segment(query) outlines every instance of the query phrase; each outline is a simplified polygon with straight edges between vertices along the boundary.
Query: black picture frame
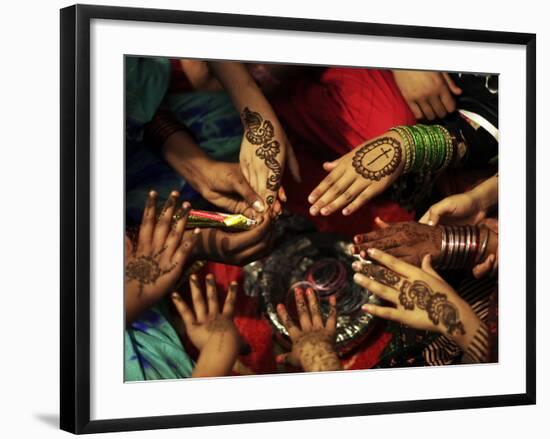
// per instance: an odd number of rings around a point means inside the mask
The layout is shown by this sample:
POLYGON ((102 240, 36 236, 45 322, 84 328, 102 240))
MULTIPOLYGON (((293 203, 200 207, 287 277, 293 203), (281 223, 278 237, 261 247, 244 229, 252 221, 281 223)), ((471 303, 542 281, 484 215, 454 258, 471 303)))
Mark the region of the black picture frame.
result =
POLYGON ((536 34, 472 30, 290 18, 103 6, 75 5, 61 10, 60 31, 61 69, 61 224, 61 348, 60 425, 63 430, 75 433, 88 433, 294 420, 330 417, 338 417, 536 404, 536 314, 536 211, 536 34), (526 393, 503 395, 310 407, 134 418, 128 419, 90 420, 90 142, 90 23, 92 19, 122 20, 315 32, 511 44, 526 46, 526 70, 527 78, 526 101, 527 188, 526 271, 527 276, 526 329, 526 393))

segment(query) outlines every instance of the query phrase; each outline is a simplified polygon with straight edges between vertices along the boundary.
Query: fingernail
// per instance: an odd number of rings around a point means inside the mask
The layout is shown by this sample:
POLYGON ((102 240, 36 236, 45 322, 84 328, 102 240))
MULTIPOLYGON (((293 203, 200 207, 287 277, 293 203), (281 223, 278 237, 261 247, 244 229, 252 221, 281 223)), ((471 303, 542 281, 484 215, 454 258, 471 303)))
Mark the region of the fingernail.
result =
POLYGON ((172 299, 175 300, 180 300, 180 296, 175 292, 173 293, 172 294, 172 299))
POLYGON ((280 364, 283 363, 284 363, 285 359, 285 354, 280 354, 278 355, 277 355, 276 359, 276 363, 280 364))
POLYGON ((363 249, 360 253, 360 257, 364 259, 368 256, 367 255, 365 251, 363 249))
POLYGON ((359 282, 363 279, 364 275, 363 277, 361 274, 357 273, 355 273, 353 277, 353 279, 355 282, 359 282))
POLYGON ((199 229, 198 227, 194 229, 193 232, 195 235, 201 234, 200 233, 200 227, 199 229))
POLYGON ((329 213, 328 209, 324 208, 321 209, 321 214, 323 215, 327 215, 329 213))
POLYGON ((349 211, 346 207, 344 210, 343 208, 342 214, 347 216, 348 215, 351 213, 349 211))
POLYGON ((253 208, 258 212, 264 212, 264 207, 263 203, 259 200, 255 200, 253 204, 253 208))
POLYGON ((362 241, 362 237, 360 235, 356 235, 354 238, 354 242, 357 244, 360 244, 362 241))
POLYGON ((308 200, 310 203, 314 203, 316 199, 316 195, 315 197, 312 193, 308 198, 308 200))
POLYGON ((356 261, 352 263, 352 269, 356 271, 360 271, 362 267, 361 268, 361 263, 360 263, 357 261, 356 261))
POLYGON ((310 214, 314 216, 317 215, 318 211, 318 208, 316 206, 312 206, 310 209, 310 214))
POLYGON ((365 304, 361 307, 363 311, 370 312, 372 309, 372 305, 370 304, 365 304))
POLYGON ((429 220, 428 223, 429 226, 433 226, 434 224, 433 220, 429 220))
POLYGON ((367 251, 368 255, 371 256, 375 256, 376 254, 376 249, 372 248, 369 248, 367 251))

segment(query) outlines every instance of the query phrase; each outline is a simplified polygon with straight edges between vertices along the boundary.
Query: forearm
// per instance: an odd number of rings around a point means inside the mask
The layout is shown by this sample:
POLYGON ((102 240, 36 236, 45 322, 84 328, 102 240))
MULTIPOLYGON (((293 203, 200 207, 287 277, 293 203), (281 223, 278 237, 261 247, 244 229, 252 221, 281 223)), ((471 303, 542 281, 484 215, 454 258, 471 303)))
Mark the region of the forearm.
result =
POLYGON ((249 107, 253 111, 261 113, 264 118, 269 117, 274 117, 274 113, 271 106, 247 70, 242 63, 232 62, 210 62, 210 67, 222 85, 234 104, 238 112, 241 114, 245 107, 249 107))
POLYGON ((211 337, 208 342, 201 351, 195 367, 192 374, 193 378, 202 377, 208 377, 225 376, 230 374, 237 358, 238 354, 238 347, 231 341, 224 345, 223 334, 219 334, 211 337))
POLYGON ((452 340, 464 351, 462 363, 479 363, 488 361, 489 357, 489 340, 487 328, 484 322, 479 319, 470 306, 466 302, 461 300, 459 307, 464 327, 464 333, 458 333, 451 336, 452 340))

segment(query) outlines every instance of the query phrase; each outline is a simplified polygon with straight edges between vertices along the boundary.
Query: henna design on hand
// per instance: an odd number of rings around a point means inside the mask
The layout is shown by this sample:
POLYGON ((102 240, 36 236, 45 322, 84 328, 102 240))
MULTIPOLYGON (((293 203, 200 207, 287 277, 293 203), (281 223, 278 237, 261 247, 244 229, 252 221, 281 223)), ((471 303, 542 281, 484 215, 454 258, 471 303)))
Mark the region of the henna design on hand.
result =
POLYGON ((160 277, 171 272, 176 267, 177 263, 175 263, 166 269, 161 269, 158 259, 159 257, 166 248, 166 246, 152 256, 140 256, 128 262, 125 269, 125 275, 128 280, 136 280, 139 284, 139 297, 143 294, 144 285, 154 284, 158 279, 160 277))
POLYGON ((324 332, 318 331, 303 333, 295 343, 295 348, 303 368, 307 371, 331 371, 341 369, 341 364, 334 349, 332 337, 324 332))
MULTIPOLYGON (((220 337, 218 345, 218 352, 220 352, 222 348, 223 344, 224 337, 226 332, 230 331, 232 328, 232 323, 230 320, 218 317, 208 322, 206 328, 209 332, 209 336, 207 342, 216 334, 219 333, 220 337)), ((212 279, 207 279, 207 283, 209 281, 214 282, 212 279)))
POLYGON ((415 304, 420 309, 426 311, 430 320, 435 325, 442 324, 446 329, 448 334, 455 334, 457 331, 464 335, 465 331, 463 324, 459 318, 459 313, 457 307, 448 300, 446 294, 439 292, 433 292, 429 285, 422 281, 418 281, 410 282, 405 280, 402 285, 400 290, 399 299, 400 304, 407 310, 414 310, 415 304))
POLYGON ((277 156, 280 152, 280 143, 276 140, 274 140, 275 130, 272 123, 268 120, 263 119, 260 113, 252 111, 246 106, 242 113, 242 118, 246 127, 245 136, 250 143, 257 146, 256 152, 256 156, 263 160, 267 168, 273 173, 268 178, 266 182, 266 188, 275 192, 280 188, 281 180, 282 169, 281 165, 277 159, 277 156))
POLYGON ((363 264, 361 269, 361 273, 376 281, 385 285, 390 286, 394 286, 400 282, 401 278, 398 274, 391 270, 387 268, 377 264, 371 263, 363 264))
POLYGON ((353 157, 352 165, 357 173, 366 179, 378 181, 384 177, 393 174, 400 164, 402 160, 402 156, 401 143, 395 139, 390 137, 383 137, 370 142, 359 148, 353 157))

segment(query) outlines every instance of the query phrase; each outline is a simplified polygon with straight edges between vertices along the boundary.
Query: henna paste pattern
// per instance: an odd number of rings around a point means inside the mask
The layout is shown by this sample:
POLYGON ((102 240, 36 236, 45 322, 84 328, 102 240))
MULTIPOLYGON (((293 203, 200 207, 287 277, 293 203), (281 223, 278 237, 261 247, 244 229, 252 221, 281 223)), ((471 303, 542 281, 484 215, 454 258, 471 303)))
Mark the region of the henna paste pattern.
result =
POLYGON ((399 283, 401 277, 396 273, 380 265, 372 263, 364 264, 361 270, 362 274, 363 274, 378 282, 388 286, 393 286, 399 283))
POLYGON ((441 323, 447 330, 447 334, 452 334, 458 331, 462 334, 466 334, 463 324, 459 318, 459 312, 455 305, 448 301, 446 295, 440 292, 433 292, 427 283, 417 280, 411 283, 405 279, 400 289, 399 300, 400 304, 407 310, 414 310, 415 304, 420 309, 426 311, 430 320, 436 325, 441 323))
POLYGON ((143 294, 144 285, 154 284, 158 279, 160 277, 172 271, 176 267, 175 263, 166 269, 161 269, 161 268, 157 260, 160 255, 165 249, 165 247, 152 256, 140 256, 128 262, 125 269, 125 274, 128 280, 136 280, 139 284, 139 297, 143 294))
POLYGON ((250 143, 257 146, 256 152, 256 156, 263 160, 267 167, 272 173, 268 178, 266 182, 266 188, 275 192, 279 189, 281 182, 282 167, 277 158, 280 152, 280 143, 273 139, 275 134, 273 124, 268 120, 263 119, 260 113, 252 111, 246 106, 242 113, 242 118, 246 127, 245 136, 250 143))
POLYGON ((370 142, 358 149, 354 155, 352 164, 356 172, 364 178, 371 180, 378 181, 385 176, 393 174, 398 167, 402 160, 401 146, 400 142, 390 137, 383 137, 370 142))

